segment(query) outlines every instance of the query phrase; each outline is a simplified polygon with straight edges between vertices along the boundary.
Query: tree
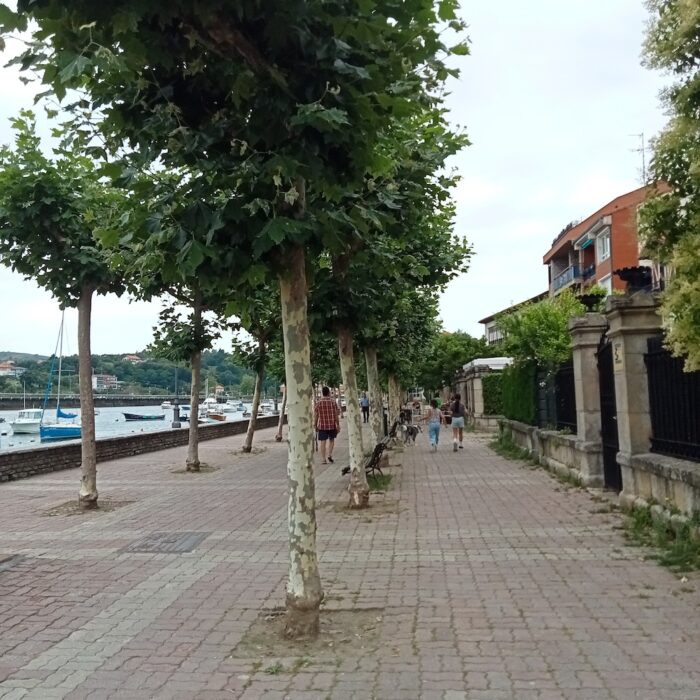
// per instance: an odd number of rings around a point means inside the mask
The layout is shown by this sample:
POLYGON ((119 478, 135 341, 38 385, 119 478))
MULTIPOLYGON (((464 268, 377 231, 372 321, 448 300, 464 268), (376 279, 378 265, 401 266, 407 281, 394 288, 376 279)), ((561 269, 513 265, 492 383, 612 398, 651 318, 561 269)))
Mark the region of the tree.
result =
POLYGON ((241 294, 238 299, 229 303, 227 313, 238 316, 240 322, 234 325, 234 329, 246 331, 253 340, 248 340, 240 336, 234 339, 233 348, 234 356, 245 366, 254 371, 256 377, 250 418, 242 450, 247 453, 251 452, 261 394, 263 389, 270 342, 279 334, 279 305, 274 284, 267 284, 241 294))
POLYGON ((435 337, 432 343, 425 349, 425 353, 417 380, 417 384, 430 391, 439 391, 443 387, 452 385, 455 375, 467 362, 479 357, 491 357, 500 352, 500 348, 488 345, 484 338, 475 338, 467 333, 459 331, 452 333, 441 331, 435 337))
POLYGON ((585 313, 585 308, 569 289, 556 296, 522 306, 515 311, 498 316, 497 325, 504 332, 503 349, 504 353, 513 357, 517 361, 532 361, 550 370, 554 370, 571 356, 571 338, 568 328, 569 318, 585 313))
POLYGON ((176 297, 160 312, 160 325, 154 329, 154 339, 149 349, 156 355, 177 363, 183 361, 189 362, 192 371, 190 387, 190 414, 186 471, 200 472, 200 464, 198 448, 199 408, 199 399, 201 387, 201 357, 204 350, 211 348, 213 341, 219 337, 223 324, 218 318, 208 319, 204 318, 204 302, 201 290, 196 287, 191 291, 177 284, 171 288, 176 297), (189 313, 184 319, 177 306, 188 301, 190 305, 189 313))
MULTIPOLYGON (((341 0, 269 0, 263 9, 258 3, 229 3, 213 0, 94 5, 83 0, 19 0, 17 17, 5 22, 25 29, 30 18, 36 22, 33 44, 18 61, 39 71, 52 92, 62 99, 69 88, 87 93, 71 103, 78 135, 98 132, 106 149, 123 156, 122 181, 157 161, 166 169, 189 166, 211 174, 222 190, 233 190, 228 246, 219 253, 274 271, 280 284, 289 413, 289 507, 290 575, 288 580, 286 634, 293 637, 316 636, 322 592, 316 554, 315 493, 312 464, 311 380, 307 304, 308 292, 307 259, 314 259, 334 232, 317 224, 317 202, 332 202, 360 188, 367 173, 380 173, 384 165, 374 150, 380 133, 394 114, 419 110, 428 91, 438 94, 445 80, 457 72, 444 64, 447 55, 467 53, 464 42, 448 49, 439 36, 446 21, 458 32, 465 27, 456 17, 457 0, 444 0, 435 8, 432 0, 360 2, 341 0), (93 109, 101 110, 96 125, 93 109)), ((193 247, 183 257, 183 265, 197 252, 193 247)))
POLYGON ((700 11, 697 2, 685 0, 648 0, 651 17, 645 45, 645 56, 648 67, 670 71, 678 80, 664 92, 663 100, 670 116, 669 123, 655 141, 651 172, 654 182, 667 184, 671 191, 663 187, 642 207, 640 232, 649 253, 673 269, 673 274, 664 292, 661 310, 666 326, 666 341, 674 354, 685 357, 685 371, 700 370, 700 180, 698 173, 700 150, 700 11))
POLYGON ((26 277, 34 279, 56 299, 61 307, 77 307, 81 417, 81 461, 82 475, 79 500, 84 508, 95 508, 98 502, 94 410, 90 340, 91 307, 94 294, 123 293, 123 281, 111 269, 107 257, 92 237, 96 222, 113 215, 113 211, 123 211, 123 198, 99 179, 93 161, 81 152, 61 147, 54 149, 52 159, 43 154, 32 112, 23 112, 14 121, 15 147, 0 149, 0 261, 26 277))

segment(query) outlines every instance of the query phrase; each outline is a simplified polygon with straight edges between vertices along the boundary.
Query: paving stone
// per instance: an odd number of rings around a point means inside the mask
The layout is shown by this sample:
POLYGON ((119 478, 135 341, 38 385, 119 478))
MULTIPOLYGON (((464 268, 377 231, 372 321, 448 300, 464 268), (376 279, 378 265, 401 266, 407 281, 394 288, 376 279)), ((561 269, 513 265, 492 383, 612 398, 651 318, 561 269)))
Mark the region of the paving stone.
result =
POLYGON ((696 652, 700 645, 700 593, 694 580, 680 592, 676 577, 624 544, 616 514, 601 513, 586 491, 564 488, 543 471, 505 460, 490 451, 483 436, 468 434, 463 452, 452 453, 448 440, 432 455, 424 440, 391 456, 393 480, 386 496, 373 494, 369 511, 351 513, 334 506, 348 498, 340 469, 348 461, 343 432, 337 446, 336 465, 316 465, 319 555, 328 609, 377 608, 379 647, 324 658, 292 651, 280 659, 238 655, 237 646, 261 611, 283 605, 286 570, 286 447, 268 429, 255 435, 260 452, 241 456, 242 435, 201 444, 201 459, 215 469, 198 475, 175 474, 184 465, 185 449, 179 448, 99 464, 100 495, 129 505, 101 514, 45 517, 44 512, 74 496, 77 473, 64 471, 0 485, 0 631, 0 700, 143 698, 223 698, 408 700, 698 700, 700 683, 696 652), (281 660, 284 671, 264 673, 281 660))

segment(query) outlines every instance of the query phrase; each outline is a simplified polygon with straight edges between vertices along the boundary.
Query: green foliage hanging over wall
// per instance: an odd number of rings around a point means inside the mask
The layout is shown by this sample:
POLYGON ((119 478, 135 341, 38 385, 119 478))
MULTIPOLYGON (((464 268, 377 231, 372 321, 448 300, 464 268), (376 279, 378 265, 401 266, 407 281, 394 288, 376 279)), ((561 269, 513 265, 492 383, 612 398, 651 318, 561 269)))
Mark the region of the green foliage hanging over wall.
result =
POLYGON ((502 373, 493 372, 482 377, 482 383, 484 407, 484 413, 487 415, 503 415, 502 378, 502 373))
POLYGON ((508 366, 503 372, 501 378, 502 402, 502 413, 507 419, 516 420, 531 425, 535 425, 537 416, 537 389, 536 380, 537 368, 535 362, 526 362, 508 366))

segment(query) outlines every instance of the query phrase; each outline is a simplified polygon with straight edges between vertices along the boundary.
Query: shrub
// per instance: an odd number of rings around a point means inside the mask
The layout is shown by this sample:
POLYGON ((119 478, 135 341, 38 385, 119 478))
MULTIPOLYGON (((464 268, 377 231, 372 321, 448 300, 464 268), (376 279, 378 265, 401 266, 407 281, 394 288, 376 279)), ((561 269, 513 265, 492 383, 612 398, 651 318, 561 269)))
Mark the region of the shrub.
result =
POLYGON ((485 415, 499 415, 503 414, 502 388, 502 377, 501 373, 491 373, 486 375, 482 379, 484 410, 485 415))
POLYGON ((537 416, 537 397, 536 374, 537 370, 535 362, 523 362, 509 366, 501 374, 502 413, 507 419, 516 420, 531 425, 535 425, 537 416))

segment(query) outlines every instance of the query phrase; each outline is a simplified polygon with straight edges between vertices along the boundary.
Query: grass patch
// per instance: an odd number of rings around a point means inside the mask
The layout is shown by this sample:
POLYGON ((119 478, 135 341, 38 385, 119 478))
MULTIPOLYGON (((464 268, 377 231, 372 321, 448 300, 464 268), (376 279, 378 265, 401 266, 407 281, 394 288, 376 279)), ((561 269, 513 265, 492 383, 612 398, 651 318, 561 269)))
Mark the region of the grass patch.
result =
POLYGON ((513 460, 519 460, 531 462, 533 461, 528 451, 516 445, 510 433, 500 433, 498 437, 489 443, 489 447, 502 457, 513 460))
POLYGON ((373 474, 367 477, 367 481, 370 489, 370 491, 386 491, 388 488, 392 480, 392 475, 388 474, 373 474))
POLYGON ((654 519, 650 508, 634 508, 627 516, 625 523, 625 529, 628 537, 635 545, 650 547, 657 550, 648 557, 677 573, 683 573, 691 571, 700 570, 700 539, 692 536, 691 531, 691 524, 687 523, 674 528, 662 518, 654 519))

